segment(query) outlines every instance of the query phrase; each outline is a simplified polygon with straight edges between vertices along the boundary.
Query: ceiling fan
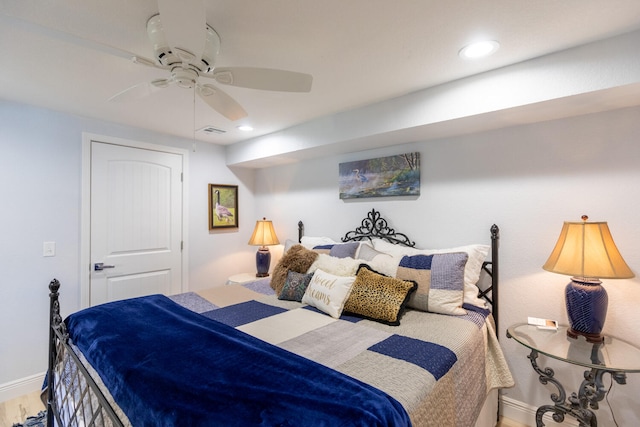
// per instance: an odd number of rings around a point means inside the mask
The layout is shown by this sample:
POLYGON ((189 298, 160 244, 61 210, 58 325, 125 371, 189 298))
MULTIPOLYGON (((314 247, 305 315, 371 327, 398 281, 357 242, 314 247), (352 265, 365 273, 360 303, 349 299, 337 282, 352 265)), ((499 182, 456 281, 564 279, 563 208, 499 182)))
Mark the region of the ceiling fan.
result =
MULTIPOLYGON (((159 13, 151 17, 146 24, 147 34, 152 44, 155 61, 135 55, 133 61, 140 64, 169 71, 169 76, 146 83, 158 88, 164 88, 171 85, 194 90, 205 103, 232 122, 246 117, 247 113, 241 105, 217 86, 204 82, 208 80, 216 83, 253 89, 292 92, 310 92, 313 78, 309 74, 275 69, 248 67, 215 67, 215 61, 220 49, 220 37, 213 28, 206 23, 206 11, 202 0, 192 0, 176 2, 175 0, 158 0, 159 13)), ((135 85, 111 97, 110 101, 123 97, 141 85, 135 85)))

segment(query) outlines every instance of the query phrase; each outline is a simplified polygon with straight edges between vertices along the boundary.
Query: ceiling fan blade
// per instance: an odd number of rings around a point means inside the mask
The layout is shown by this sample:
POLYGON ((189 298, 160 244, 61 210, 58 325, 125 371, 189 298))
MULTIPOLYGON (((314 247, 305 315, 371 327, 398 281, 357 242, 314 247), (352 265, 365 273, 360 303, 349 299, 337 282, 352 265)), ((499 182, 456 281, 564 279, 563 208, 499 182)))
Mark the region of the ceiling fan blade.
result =
POLYGON ((248 115, 241 105, 223 91, 216 87, 211 85, 206 84, 204 85, 197 85, 197 92, 203 101, 209 105, 213 109, 231 121, 235 121, 243 118, 248 115))
MULTIPOLYGON (((247 88, 265 90, 291 92, 310 92, 312 84, 313 78, 310 74, 274 69, 248 67, 221 67, 215 69, 212 76, 218 83, 247 88)), ((209 77, 205 73, 202 77, 209 77)))
POLYGON ((110 97, 107 101, 110 102, 126 102, 141 99, 154 93, 159 90, 160 90, 161 86, 151 84, 150 82, 143 82, 130 87, 119 92, 110 97))
POLYGON ((41 36, 77 46, 90 49, 143 64, 159 68, 154 61, 111 45, 82 37, 77 35, 44 26, 12 16, 0 14, 0 24, 12 25, 16 27, 41 36))
POLYGON ((158 6, 163 30, 168 43, 183 60, 190 61, 184 51, 193 55, 196 59, 200 59, 203 53, 206 36, 206 12, 203 0, 158 0, 158 6))

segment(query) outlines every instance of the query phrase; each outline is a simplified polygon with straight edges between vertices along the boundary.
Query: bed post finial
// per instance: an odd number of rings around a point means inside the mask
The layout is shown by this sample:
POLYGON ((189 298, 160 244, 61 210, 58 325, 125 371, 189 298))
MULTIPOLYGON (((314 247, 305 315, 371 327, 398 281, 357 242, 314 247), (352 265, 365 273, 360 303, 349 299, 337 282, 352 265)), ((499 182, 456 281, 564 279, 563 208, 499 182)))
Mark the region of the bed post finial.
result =
POLYGON ((499 233, 499 227, 495 224, 494 223, 491 227, 490 232, 491 230, 491 236, 492 240, 497 240, 500 238, 499 233))
POLYGON ((50 282, 49 287, 50 292, 50 297, 57 297, 58 295, 58 291, 60 287, 60 282, 56 279, 55 278, 50 282))

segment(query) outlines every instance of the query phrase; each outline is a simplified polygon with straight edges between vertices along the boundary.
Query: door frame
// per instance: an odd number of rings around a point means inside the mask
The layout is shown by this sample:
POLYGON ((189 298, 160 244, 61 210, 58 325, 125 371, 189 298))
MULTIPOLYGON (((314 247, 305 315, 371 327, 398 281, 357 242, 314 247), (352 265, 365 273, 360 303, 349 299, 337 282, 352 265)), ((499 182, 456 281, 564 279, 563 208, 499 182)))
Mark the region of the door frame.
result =
POLYGON ((189 258, 189 249, 188 238, 189 234, 188 217, 189 204, 188 195, 189 185, 188 181, 189 173, 189 150, 126 139, 82 132, 82 141, 81 212, 80 249, 80 302, 81 308, 88 308, 90 303, 91 247, 91 145, 93 141, 133 148, 144 149, 181 155, 183 160, 182 197, 182 240, 183 244, 182 253, 182 288, 184 292, 189 290, 188 274, 189 258))

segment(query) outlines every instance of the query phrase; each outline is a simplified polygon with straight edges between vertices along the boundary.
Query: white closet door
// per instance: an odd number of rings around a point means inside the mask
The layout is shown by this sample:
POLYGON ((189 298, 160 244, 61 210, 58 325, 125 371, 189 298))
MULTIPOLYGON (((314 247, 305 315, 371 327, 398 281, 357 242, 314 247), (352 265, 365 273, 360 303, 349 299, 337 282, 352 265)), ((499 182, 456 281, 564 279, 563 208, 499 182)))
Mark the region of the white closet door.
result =
POLYGON ((182 180, 183 160, 182 155, 91 141, 91 263, 90 306, 110 301, 156 293, 169 294, 179 293, 182 289, 182 180))

